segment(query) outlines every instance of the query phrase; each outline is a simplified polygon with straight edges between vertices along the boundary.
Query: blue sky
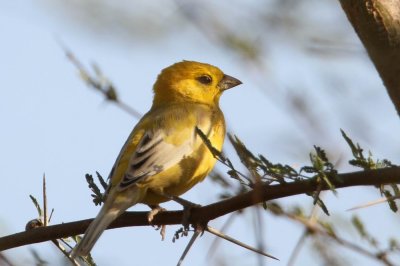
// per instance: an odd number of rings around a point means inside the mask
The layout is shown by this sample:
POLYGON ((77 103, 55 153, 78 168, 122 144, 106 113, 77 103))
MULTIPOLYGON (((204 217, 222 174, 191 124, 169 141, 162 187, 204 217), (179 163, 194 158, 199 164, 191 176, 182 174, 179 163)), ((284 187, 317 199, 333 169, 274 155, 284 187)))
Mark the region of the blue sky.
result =
MULTIPOLYGON (((173 30, 161 38, 138 35, 126 37, 123 33, 82 25, 81 17, 71 18, 69 11, 45 1, 1 1, 0 6, 0 34, 1 38, 0 63, 1 100, 0 107, 1 135, 0 142, 0 178, 3 187, 0 197, 0 235, 22 231, 28 221, 36 217, 36 210, 28 197, 30 193, 40 199, 42 174, 46 172, 49 206, 55 209, 52 224, 94 217, 99 210, 92 203, 83 175, 97 171, 107 176, 118 152, 137 120, 114 105, 107 102, 96 92, 87 88, 65 56, 58 40, 62 41, 85 65, 95 61, 117 87, 121 99, 142 113, 149 109, 152 98, 151 87, 161 69, 177 61, 185 59, 205 62, 217 65, 226 73, 242 80, 243 85, 227 92, 220 101, 231 130, 256 153, 262 153, 273 160, 299 167, 305 163, 313 144, 332 150, 333 159, 347 161, 351 155, 340 136, 339 127, 347 130, 348 134, 379 157, 389 158, 396 162, 400 154, 397 141, 400 128, 397 115, 377 74, 345 18, 336 5, 328 1, 322 12, 331 12, 329 18, 321 22, 320 28, 333 29, 332 20, 338 20, 346 38, 342 41, 350 47, 344 56, 318 55, 307 52, 307 33, 293 36, 294 41, 288 41, 290 34, 281 29, 267 36, 271 41, 265 49, 267 71, 260 72, 252 68, 243 59, 207 38, 193 26, 173 30), (284 104, 292 92, 304 96, 313 101, 312 112, 319 123, 315 128, 284 104)), ((121 229, 105 232, 92 253, 99 265, 131 265, 133 260, 139 265, 175 265, 189 238, 174 243, 170 240, 178 227, 167 227, 167 240, 161 242, 158 232, 150 227, 121 229)), ((265 214, 265 241, 268 252, 280 258, 283 262, 266 261, 270 265, 282 265, 302 232, 300 225, 265 214)), ((332 214, 331 219, 347 229, 345 218, 351 216, 345 209, 380 197, 374 190, 369 188, 343 189, 337 198, 328 193, 326 197, 332 214)), ((384 240, 394 233, 399 221, 384 205, 357 212, 360 216, 370 223, 369 228, 384 240)), ((51 265, 60 262, 63 256, 49 243, 44 243, 11 250, 4 253, 20 264, 30 264, 33 260, 28 250, 34 247, 51 265)), ((229 256, 229 260, 241 265, 255 265, 256 256, 231 244, 223 242, 212 264, 217 265, 220 257, 229 256)), ((255 243, 251 210, 234 221, 229 234, 249 244, 255 243)), ((208 204, 216 201, 221 189, 209 181, 205 181, 183 197, 200 204, 208 204)), ((188 256, 186 265, 207 265, 206 254, 213 237, 206 234, 195 245, 188 256)), ((311 202, 309 198, 301 196, 280 201, 284 204, 299 203, 309 209, 311 202)), ((154 13, 166 15, 162 19, 169 20, 174 11, 173 3, 167 2, 164 12, 154 13)), ((309 251, 301 253, 299 261, 318 265, 309 251)), ((366 265, 377 265, 374 261, 362 259, 349 252, 351 258, 366 265)), ((210 223, 218 229, 227 218, 223 217, 210 223)), ((235 157, 230 146, 227 142, 225 146, 230 157, 235 157)), ((180 209, 175 203, 165 204, 168 209, 180 209)), ((133 210, 147 210, 146 206, 136 206, 133 210)), ((254 7, 261 5, 261 1, 251 1, 254 7)), ((265 38, 261 30, 257 28, 261 39, 265 38)), ((129 9, 135 9, 127 2, 123 2, 129 9)), ((150 6, 140 2, 144 10, 150 6)), ((352 170, 344 165, 342 170, 352 170)), ((219 7, 228 5, 224 1, 219 7)), ((358 235, 351 233, 355 240, 358 235)), ((220 164, 219 169, 226 171, 220 164)))

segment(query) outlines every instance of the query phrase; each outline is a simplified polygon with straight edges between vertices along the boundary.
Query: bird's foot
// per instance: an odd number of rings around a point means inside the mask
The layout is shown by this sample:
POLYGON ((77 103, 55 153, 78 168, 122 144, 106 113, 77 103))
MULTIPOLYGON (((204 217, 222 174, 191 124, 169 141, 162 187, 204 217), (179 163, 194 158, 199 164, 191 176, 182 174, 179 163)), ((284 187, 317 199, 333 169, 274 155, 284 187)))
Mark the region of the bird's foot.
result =
POLYGON ((179 197, 175 196, 170 196, 171 199, 176 202, 183 206, 184 210, 183 208, 182 226, 183 225, 185 229, 188 229, 190 224, 190 222, 189 224, 192 209, 201 207, 201 205, 193 203, 189 201, 179 197))
MULTIPOLYGON (((153 226, 152 222, 157 214, 161 212, 166 211, 166 209, 161 207, 162 206, 156 205, 154 206, 150 206, 151 210, 148 214, 147 217, 149 224, 151 224, 153 226)), ((163 241, 165 238, 166 229, 166 225, 156 226, 156 230, 160 230, 160 234, 162 238, 163 241)))

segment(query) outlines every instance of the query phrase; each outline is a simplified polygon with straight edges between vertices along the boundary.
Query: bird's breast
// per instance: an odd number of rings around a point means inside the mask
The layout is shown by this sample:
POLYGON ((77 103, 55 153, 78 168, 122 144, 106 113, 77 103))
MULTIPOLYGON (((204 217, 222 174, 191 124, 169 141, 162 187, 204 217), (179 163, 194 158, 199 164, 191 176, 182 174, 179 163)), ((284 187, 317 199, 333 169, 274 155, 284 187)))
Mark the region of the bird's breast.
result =
MULTIPOLYGON (((198 111, 196 114, 195 124, 192 124, 190 131, 193 139, 192 146, 193 151, 187 156, 181 159, 179 163, 171 167, 152 177, 146 185, 148 192, 143 202, 147 204, 156 204, 168 200, 156 194, 166 194, 176 196, 180 196, 205 178, 214 167, 216 159, 210 149, 214 149, 221 151, 225 135, 225 124, 223 116, 219 109, 206 112, 203 110, 198 111), (205 135, 206 139, 201 138, 199 134, 196 127, 205 135)), ((193 119, 188 119, 192 121, 193 119)))

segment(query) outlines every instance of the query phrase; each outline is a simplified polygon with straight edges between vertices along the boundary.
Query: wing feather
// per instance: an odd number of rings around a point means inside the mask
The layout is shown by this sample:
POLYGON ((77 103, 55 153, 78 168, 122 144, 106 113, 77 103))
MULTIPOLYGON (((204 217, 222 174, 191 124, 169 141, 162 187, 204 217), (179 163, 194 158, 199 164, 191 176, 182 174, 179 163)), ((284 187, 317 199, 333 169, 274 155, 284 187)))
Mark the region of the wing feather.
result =
MULTIPOLYGON (((168 137, 164 131, 160 130, 155 133, 150 131, 144 134, 129 162, 129 166, 122 179, 119 185, 120 189, 124 189, 138 182, 143 181, 150 176, 152 176, 175 165, 181 161, 184 157, 189 155, 193 150, 194 138, 189 138, 177 145, 166 141, 168 137)), ((190 136, 194 136, 194 134, 190 134, 190 136)))

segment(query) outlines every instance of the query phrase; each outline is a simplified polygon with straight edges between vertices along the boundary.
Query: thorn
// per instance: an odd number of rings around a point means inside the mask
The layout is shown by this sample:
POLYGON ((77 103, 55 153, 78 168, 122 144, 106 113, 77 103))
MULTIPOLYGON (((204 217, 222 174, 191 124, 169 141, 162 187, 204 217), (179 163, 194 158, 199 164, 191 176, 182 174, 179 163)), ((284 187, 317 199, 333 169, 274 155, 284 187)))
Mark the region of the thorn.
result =
POLYGON ((228 241, 247 249, 262 255, 279 261, 279 259, 260 250, 254 248, 235 239, 227 235, 226 235, 219 231, 209 226, 207 226, 207 228, 205 230, 228 241))
POLYGON ((400 196, 392 196, 394 197, 390 197, 386 198, 386 197, 378 199, 374 201, 368 202, 364 204, 356 206, 346 210, 347 211, 351 211, 355 210, 372 206, 386 202, 389 200, 399 199, 400 197, 400 196))
POLYGON ((177 264, 177 266, 180 266, 183 262, 184 259, 193 245, 195 241, 202 232, 201 228, 198 227, 194 232, 194 233, 188 244, 185 249, 179 260, 177 264))
POLYGON ((42 187, 43 193, 43 223, 45 227, 48 225, 47 210, 47 203, 46 186, 46 180, 45 173, 43 173, 43 183, 42 187))
MULTIPOLYGON (((211 244, 206 257, 208 258, 212 257, 217 249, 218 241, 221 238, 215 238, 211 244)), ((231 214, 223 225, 221 229, 221 231, 225 231, 229 228, 233 221, 237 216, 237 212, 235 212, 231 214)))

